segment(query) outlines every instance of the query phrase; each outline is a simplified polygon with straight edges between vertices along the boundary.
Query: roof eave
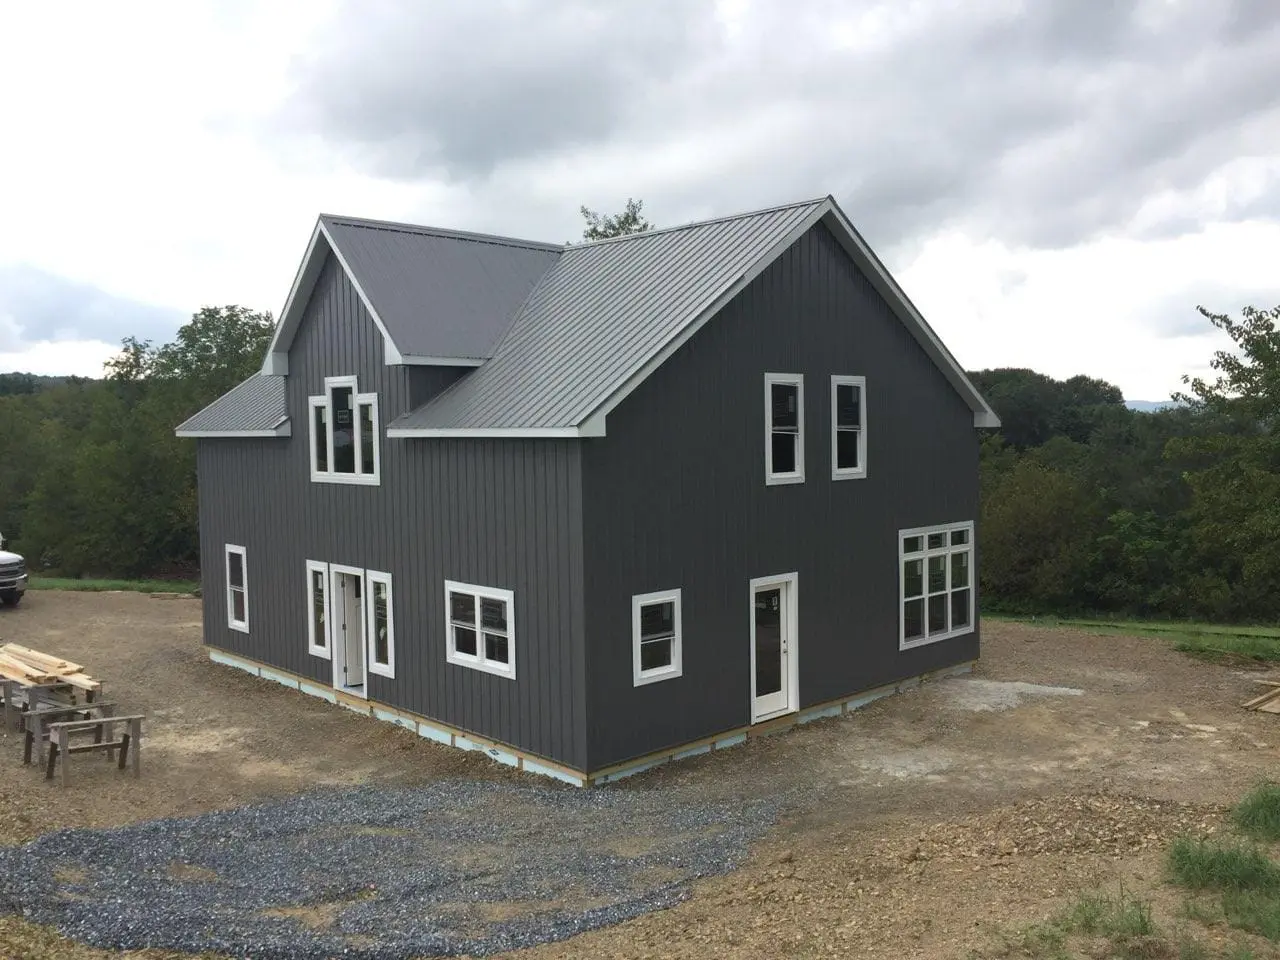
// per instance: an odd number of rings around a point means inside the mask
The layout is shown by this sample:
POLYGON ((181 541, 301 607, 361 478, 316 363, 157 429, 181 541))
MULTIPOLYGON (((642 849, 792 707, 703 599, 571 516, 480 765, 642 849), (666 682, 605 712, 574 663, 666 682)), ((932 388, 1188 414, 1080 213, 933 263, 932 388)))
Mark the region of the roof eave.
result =
POLYGON ((291 436, 291 425, 287 417, 281 422, 271 429, 255 430, 213 430, 185 429, 181 426, 175 430, 175 436, 182 438, 208 439, 213 438, 287 438, 291 436))

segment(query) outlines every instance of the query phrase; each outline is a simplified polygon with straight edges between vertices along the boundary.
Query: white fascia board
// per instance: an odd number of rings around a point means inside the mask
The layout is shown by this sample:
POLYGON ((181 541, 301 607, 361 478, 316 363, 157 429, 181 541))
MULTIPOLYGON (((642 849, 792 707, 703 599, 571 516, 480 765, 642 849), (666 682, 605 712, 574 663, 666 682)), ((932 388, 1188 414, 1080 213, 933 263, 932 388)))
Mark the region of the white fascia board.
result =
POLYGON ((690 339, 726 305, 804 234, 835 205, 829 197, 814 213, 807 217, 764 254, 733 283, 701 309, 690 323, 675 333, 660 350, 637 368, 581 421, 584 436, 604 436, 606 416, 690 339))
POLYGON ((388 438, 470 438, 493 439, 556 438, 578 438, 591 435, 583 433, 581 427, 513 428, 436 428, 388 427, 386 434, 388 438))
POLYGON ((263 430, 185 430, 181 428, 175 429, 175 436, 185 438, 278 438, 291 436, 291 425, 287 420, 273 429, 263 430))
POLYGON ((823 212, 827 225, 867 275, 872 284, 895 311, 927 353, 965 400, 975 414, 975 426, 999 426, 999 418, 969 379, 963 369, 835 202, 830 199, 823 212), (980 417, 986 422, 978 423, 980 417))
POLYGON ((487 361, 483 358, 441 357, 402 354, 400 362, 405 365, 468 367, 480 367, 487 361))

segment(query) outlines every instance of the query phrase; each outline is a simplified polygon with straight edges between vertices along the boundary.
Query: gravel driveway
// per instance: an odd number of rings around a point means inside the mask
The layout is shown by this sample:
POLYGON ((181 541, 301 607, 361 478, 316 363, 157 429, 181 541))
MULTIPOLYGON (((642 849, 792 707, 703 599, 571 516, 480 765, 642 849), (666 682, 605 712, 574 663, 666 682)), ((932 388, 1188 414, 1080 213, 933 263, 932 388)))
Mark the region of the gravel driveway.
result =
POLYGON ((728 872, 745 856, 748 844, 771 827, 777 810, 765 801, 729 804, 674 802, 668 791, 588 791, 455 781, 419 788, 368 787, 307 793, 279 802, 112 829, 58 831, 19 848, 0 848, 0 912, 9 909, 91 945, 124 949, 152 947, 260 958, 399 958, 491 953, 557 940, 674 904, 687 896, 691 879, 728 872))

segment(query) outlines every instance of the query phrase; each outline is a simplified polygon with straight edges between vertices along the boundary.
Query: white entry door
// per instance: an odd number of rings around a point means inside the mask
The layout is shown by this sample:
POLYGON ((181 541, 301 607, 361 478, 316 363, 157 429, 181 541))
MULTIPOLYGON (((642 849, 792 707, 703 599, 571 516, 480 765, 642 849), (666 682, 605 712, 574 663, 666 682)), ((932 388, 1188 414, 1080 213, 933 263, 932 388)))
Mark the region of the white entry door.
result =
POLYGON ((797 614, 796 608, 797 576, 795 573, 755 579, 750 582, 751 618, 751 636, 752 724, 798 710, 798 653, 796 632, 797 614))
POLYGON ((358 696, 367 696, 367 663, 365 657, 364 627, 365 623, 364 609, 365 579, 363 569, 331 564, 331 625, 333 658, 333 684, 335 688, 358 696))

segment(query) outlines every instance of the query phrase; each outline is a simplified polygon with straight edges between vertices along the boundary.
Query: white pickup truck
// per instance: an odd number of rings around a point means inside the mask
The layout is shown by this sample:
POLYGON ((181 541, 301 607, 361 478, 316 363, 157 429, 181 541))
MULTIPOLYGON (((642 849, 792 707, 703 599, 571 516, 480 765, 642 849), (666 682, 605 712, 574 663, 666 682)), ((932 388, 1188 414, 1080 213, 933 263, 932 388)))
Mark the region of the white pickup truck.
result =
POLYGON ((7 606, 16 606, 21 600, 26 590, 28 580, 24 558, 18 554, 6 551, 4 536, 0 533, 0 602, 7 606))

